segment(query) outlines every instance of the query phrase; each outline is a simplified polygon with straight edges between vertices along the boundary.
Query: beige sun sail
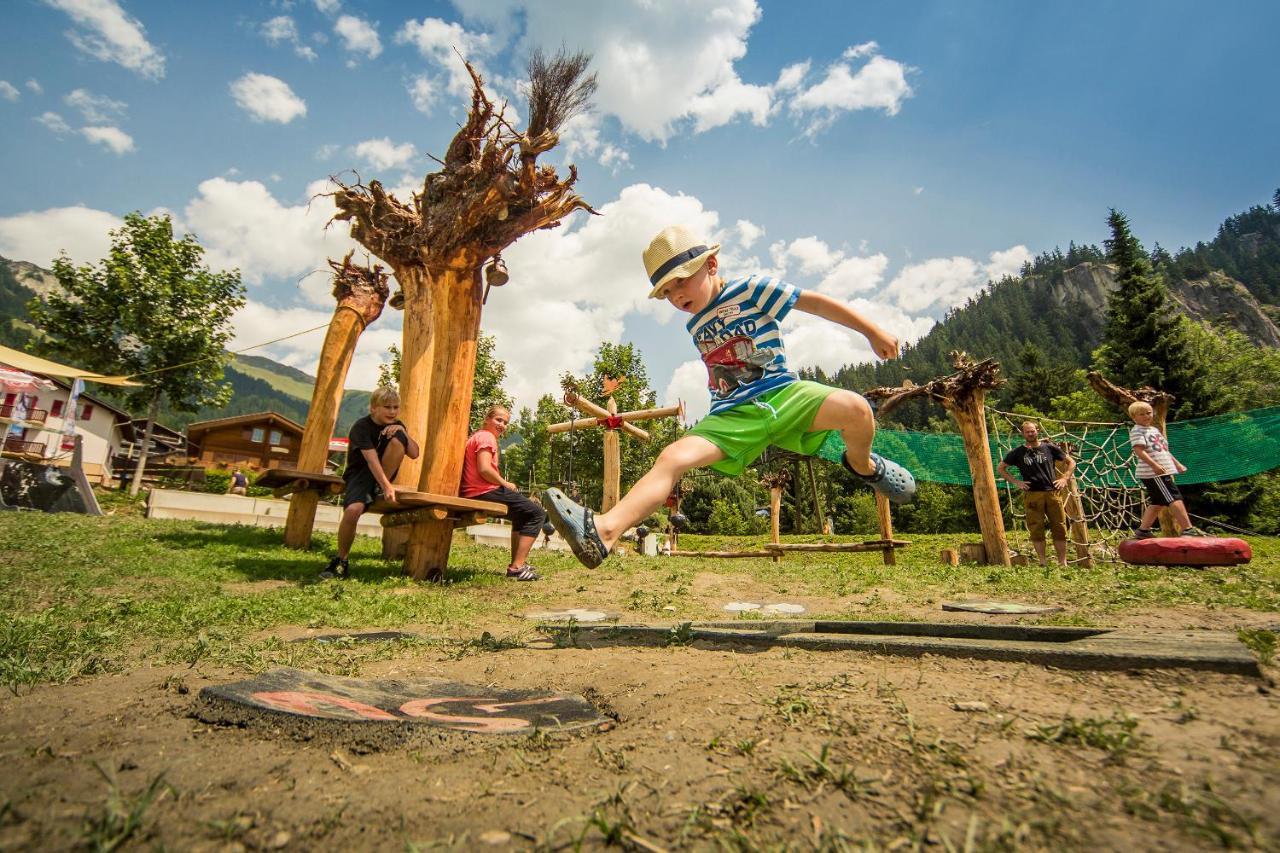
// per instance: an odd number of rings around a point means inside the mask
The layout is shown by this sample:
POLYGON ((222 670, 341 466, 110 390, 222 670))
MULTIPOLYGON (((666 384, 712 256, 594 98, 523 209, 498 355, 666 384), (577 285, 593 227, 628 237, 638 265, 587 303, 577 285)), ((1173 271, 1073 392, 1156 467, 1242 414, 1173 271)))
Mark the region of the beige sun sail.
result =
POLYGON ((131 381, 125 376, 108 376, 62 364, 0 345, 0 363, 26 372, 70 380, 78 378, 88 382, 117 386, 138 387, 143 383, 131 381))

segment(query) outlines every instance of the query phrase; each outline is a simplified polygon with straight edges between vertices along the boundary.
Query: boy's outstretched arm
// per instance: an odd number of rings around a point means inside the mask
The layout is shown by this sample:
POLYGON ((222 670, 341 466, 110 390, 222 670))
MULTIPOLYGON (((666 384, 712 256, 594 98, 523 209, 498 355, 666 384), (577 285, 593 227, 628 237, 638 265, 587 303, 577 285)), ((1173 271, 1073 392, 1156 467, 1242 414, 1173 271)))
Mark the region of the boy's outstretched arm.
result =
POLYGON ((881 328, 851 307, 826 295, 813 291, 803 291, 796 300, 795 309, 808 313, 857 331, 866 337, 876 355, 883 359, 897 358, 900 354, 898 339, 881 328))

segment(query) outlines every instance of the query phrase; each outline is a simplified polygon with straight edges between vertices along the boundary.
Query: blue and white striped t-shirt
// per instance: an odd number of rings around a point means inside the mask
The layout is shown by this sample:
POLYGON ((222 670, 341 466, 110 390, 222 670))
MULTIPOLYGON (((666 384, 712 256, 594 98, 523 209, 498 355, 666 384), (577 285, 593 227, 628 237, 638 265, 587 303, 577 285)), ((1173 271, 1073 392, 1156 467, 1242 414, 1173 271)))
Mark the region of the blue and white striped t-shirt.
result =
POLYGON ((692 317, 686 324, 708 372, 708 386, 712 397, 711 414, 719 413, 797 380, 797 375, 787 369, 785 352, 779 330, 779 322, 788 314, 802 291, 794 286, 776 279, 753 276, 728 282, 707 307, 692 317))

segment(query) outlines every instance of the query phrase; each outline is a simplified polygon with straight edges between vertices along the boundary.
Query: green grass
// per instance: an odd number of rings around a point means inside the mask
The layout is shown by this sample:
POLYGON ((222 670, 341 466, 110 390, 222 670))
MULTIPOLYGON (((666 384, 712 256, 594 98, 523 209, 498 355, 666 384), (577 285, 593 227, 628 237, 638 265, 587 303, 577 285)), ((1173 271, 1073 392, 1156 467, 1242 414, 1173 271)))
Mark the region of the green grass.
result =
MULTIPOLYGON (((107 518, 17 512, 0 515, 0 683, 11 689, 131 668, 144 659, 173 664, 215 663, 255 671, 274 665, 306 666, 334 673, 356 673, 362 661, 403 654, 405 643, 341 644, 287 643, 276 632, 285 627, 392 629, 413 626, 450 655, 481 654, 508 646, 534 630, 518 613, 534 606, 576 604, 630 611, 651 620, 676 623, 725 617, 718 596, 692 594, 699 575, 713 574, 752 582, 774 601, 794 597, 831 602, 812 617, 876 619, 932 618, 940 599, 986 597, 1061 604, 1067 609, 1050 620, 1056 624, 1101 625, 1122 621, 1125 611, 1160 607, 1233 608, 1268 613, 1280 612, 1280 539, 1254 539, 1252 565, 1210 570, 1148 568, 1102 563, 1090 569, 942 565, 936 552, 971 536, 921 536, 899 554, 897 566, 883 566, 878 554, 792 556, 780 561, 625 557, 592 573, 565 555, 538 551, 535 562, 546 578, 537 584, 511 584, 502 575, 504 553, 456 539, 446 585, 417 584, 401 576, 399 564, 380 560, 377 540, 360 538, 353 553, 354 578, 346 582, 315 583, 315 576, 332 547, 332 536, 318 536, 310 554, 283 548, 279 531, 193 522, 153 521, 136 515, 137 503, 114 498, 107 518)), ((762 540, 684 536, 682 548, 753 548, 762 540)), ((1269 635, 1248 634, 1261 655, 1269 635)), ((677 628, 671 640, 679 644, 688 638, 677 628)))

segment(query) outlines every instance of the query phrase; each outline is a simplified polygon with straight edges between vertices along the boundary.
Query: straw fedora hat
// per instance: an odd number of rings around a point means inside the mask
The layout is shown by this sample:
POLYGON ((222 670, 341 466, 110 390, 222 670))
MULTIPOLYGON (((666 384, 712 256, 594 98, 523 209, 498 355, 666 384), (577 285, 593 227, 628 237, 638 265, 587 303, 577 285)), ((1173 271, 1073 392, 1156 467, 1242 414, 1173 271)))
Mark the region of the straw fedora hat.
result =
POLYGON ((708 244, 690 229, 678 225, 665 228, 653 239, 642 255, 651 286, 650 298, 661 298, 660 293, 664 286, 673 279, 688 277, 698 270, 708 257, 717 254, 721 244, 708 244))

